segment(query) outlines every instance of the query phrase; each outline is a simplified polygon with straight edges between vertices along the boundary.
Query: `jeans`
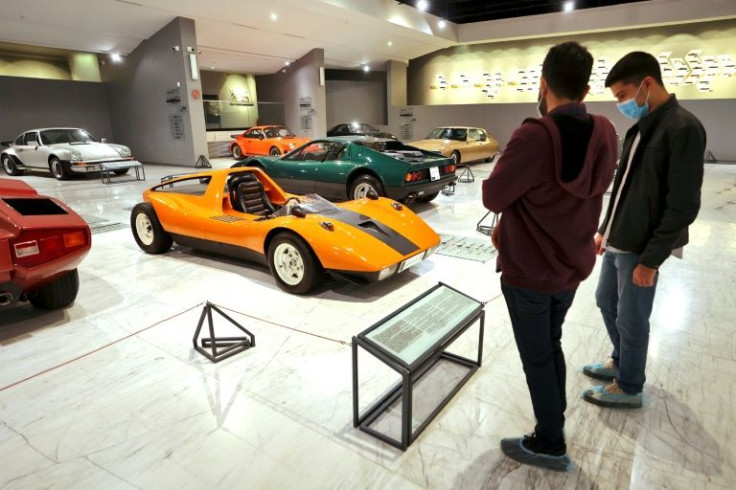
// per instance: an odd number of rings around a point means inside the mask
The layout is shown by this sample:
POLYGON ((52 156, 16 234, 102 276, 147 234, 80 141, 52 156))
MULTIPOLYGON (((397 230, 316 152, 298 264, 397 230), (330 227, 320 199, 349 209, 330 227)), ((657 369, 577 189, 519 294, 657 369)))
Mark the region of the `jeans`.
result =
POLYGON ((656 276, 653 287, 638 287, 633 282, 633 271, 639 262, 638 254, 605 252, 603 258, 602 267, 596 294, 596 302, 602 314, 613 348, 611 356, 619 368, 620 373, 617 381, 621 389, 628 394, 637 394, 643 391, 650 327, 649 320, 652 310, 658 276, 656 276))
POLYGON ((523 289, 508 287, 502 284, 502 289, 511 319, 515 338, 521 359, 531 397, 534 412, 537 422, 535 429, 536 436, 545 447, 552 450, 566 447, 563 432, 566 403, 565 385, 566 379, 566 366, 561 344, 562 327, 566 314, 572 303, 575 295, 575 290, 553 294, 549 294, 523 289))

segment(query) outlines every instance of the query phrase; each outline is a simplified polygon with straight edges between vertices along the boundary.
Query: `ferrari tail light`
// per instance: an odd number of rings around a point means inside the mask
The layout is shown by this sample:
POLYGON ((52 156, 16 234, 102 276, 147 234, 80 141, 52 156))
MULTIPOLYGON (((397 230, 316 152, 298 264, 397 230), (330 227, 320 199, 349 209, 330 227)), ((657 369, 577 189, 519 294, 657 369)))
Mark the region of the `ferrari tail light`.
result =
POLYGON ((426 179, 428 174, 428 170, 420 170, 418 171, 413 171, 406 174, 405 181, 408 182, 415 182, 426 179))
POLYGON ((450 174, 455 172, 457 168, 455 164, 449 164, 451 165, 446 165, 442 167, 442 173, 445 174, 450 174))
POLYGON ((19 265, 25 267, 35 267, 52 261, 89 245, 89 231, 82 229, 45 229, 43 230, 33 230, 24 232, 13 242, 13 249, 14 261, 19 265))

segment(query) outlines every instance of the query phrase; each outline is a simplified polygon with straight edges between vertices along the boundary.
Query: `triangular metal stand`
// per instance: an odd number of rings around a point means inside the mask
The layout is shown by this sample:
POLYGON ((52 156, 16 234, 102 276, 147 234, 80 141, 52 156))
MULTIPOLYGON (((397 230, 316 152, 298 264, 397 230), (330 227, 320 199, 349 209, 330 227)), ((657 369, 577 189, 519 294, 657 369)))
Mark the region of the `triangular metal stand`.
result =
POLYGON ((212 168, 212 166, 208 159, 208 158, 201 154, 195 164, 194 168, 212 168))
POLYGON ((441 191, 442 194, 446 196, 451 196, 455 194, 456 187, 456 183, 452 182, 446 186, 441 191))
POLYGON ((706 153, 704 161, 706 162, 704 163, 716 163, 719 161, 718 160, 711 150, 708 150, 706 153))
POLYGON ((197 326, 193 339, 193 345, 195 350, 206 357, 211 361, 215 363, 228 358, 255 346, 255 336, 213 304, 208 301, 204 307, 197 326), (237 328, 247 335, 247 337, 215 337, 214 326, 212 316, 212 309, 221 315, 237 328), (203 337, 201 340, 201 346, 197 345, 197 340, 204 323, 205 318, 207 318, 210 337, 203 337))
POLYGON ((492 212, 488 211, 479 221, 476 226, 476 231, 488 236, 492 235, 493 231, 497 225, 498 221, 498 214, 494 213, 492 221, 490 225, 484 224, 483 223, 492 212))
POLYGON ((465 183, 471 183, 475 181, 475 177, 471 168, 466 164, 463 168, 463 169, 459 176, 458 181, 458 182, 465 183))

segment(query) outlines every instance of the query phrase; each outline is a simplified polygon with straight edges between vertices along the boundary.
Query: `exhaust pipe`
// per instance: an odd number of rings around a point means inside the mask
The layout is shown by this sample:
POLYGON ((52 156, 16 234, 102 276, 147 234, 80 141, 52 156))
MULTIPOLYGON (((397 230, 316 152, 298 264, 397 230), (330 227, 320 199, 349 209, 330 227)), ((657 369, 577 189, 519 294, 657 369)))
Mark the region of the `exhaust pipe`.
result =
POLYGON ((3 292, 1 293, 0 294, 0 307, 8 306, 9 305, 13 302, 14 298, 13 294, 8 292, 3 292))

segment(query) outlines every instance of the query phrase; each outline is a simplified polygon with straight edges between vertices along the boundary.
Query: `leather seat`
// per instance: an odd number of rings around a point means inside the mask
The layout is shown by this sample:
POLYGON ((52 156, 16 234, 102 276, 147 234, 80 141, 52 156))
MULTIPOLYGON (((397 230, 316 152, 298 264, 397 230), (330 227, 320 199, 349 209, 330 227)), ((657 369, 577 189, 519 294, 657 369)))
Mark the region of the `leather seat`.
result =
POLYGON ((251 173, 246 173, 233 178, 230 183, 230 197, 233 208, 246 213, 258 215, 265 215, 274 212, 276 209, 270 201, 261 183, 255 175, 251 173))

